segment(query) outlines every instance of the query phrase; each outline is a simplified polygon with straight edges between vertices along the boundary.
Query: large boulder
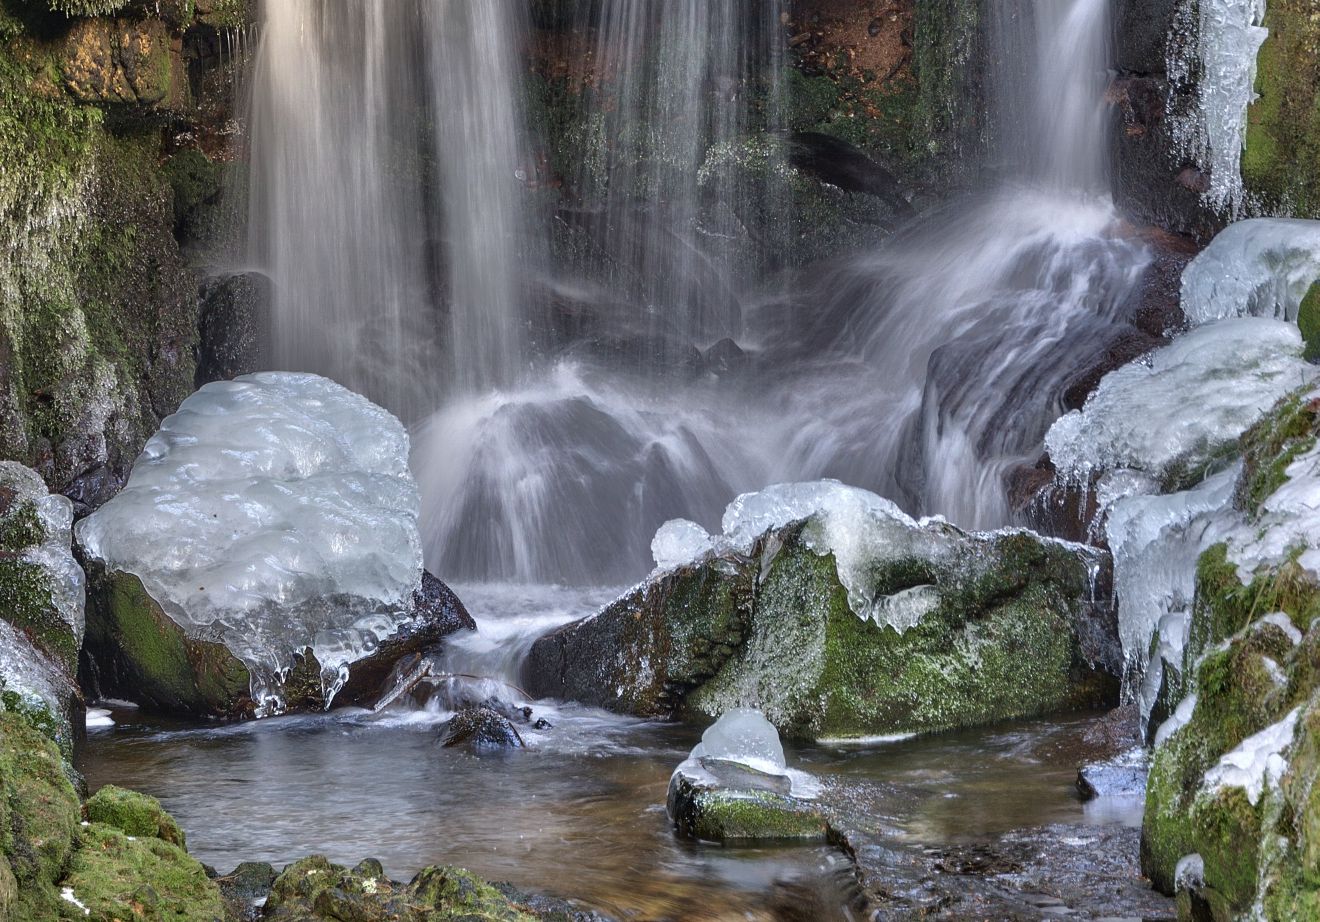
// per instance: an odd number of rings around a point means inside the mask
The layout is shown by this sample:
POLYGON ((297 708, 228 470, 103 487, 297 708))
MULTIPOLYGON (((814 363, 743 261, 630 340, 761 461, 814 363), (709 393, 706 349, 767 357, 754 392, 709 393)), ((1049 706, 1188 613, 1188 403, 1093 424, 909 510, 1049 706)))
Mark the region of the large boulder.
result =
POLYGON ((717 715, 740 705, 760 708, 779 730, 798 738, 850 737, 940 730, 1103 703, 1116 695, 1115 639, 1091 605, 1092 578, 1102 559, 1083 549, 1017 530, 988 534, 968 534, 940 520, 915 522, 887 501, 863 491, 828 482, 778 487, 741 497, 726 512, 724 537, 702 539, 693 529, 670 523, 656 539, 657 559, 672 565, 595 616, 559 629, 534 643, 524 669, 523 683, 533 695, 569 698, 627 713, 717 715), (673 566, 687 551, 697 559, 673 566))
POLYGON ((0 461, 0 687, 9 707, 43 713, 55 738, 68 750, 82 725, 82 698, 74 679, 84 628, 84 575, 71 553, 72 504, 66 497, 49 494, 39 474, 16 463, 0 461))
POLYGON ((121 494, 78 525, 78 538, 93 573, 88 665, 104 690, 172 712, 229 716, 327 705, 351 678, 351 666, 367 659, 352 700, 363 701, 400 655, 429 650, 451 631, 473 625, 461 605, 437 580, 423 577, 417 521, 420 500, 408 468, 408 439, 401 424, 387 412, 326 379, 310 375, 263 373, 208 385, 187 400, 150 441, 121 494))

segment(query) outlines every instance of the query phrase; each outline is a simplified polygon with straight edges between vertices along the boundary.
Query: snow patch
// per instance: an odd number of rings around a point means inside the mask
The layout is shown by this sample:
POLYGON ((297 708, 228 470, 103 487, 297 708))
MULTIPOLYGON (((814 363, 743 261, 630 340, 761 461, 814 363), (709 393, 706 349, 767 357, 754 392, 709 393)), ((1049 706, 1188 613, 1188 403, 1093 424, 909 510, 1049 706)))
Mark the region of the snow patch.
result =
POLYGON ((90 916, 91 912, 89 908, 78 899, 72 888, 66 886, 61 889, 61 898, 74 906, 82 912, 84 916, 90 916))

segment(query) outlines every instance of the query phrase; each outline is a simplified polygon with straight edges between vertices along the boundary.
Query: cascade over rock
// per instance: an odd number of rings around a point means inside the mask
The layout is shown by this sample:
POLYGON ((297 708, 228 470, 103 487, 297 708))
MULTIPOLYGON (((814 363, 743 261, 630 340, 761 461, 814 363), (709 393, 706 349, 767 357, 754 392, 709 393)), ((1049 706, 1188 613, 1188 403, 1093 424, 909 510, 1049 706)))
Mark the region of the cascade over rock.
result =
POLYGON ((719 714, 734 706, 759 707, 781 732, 798 738, 855 737, 938 730, 1103 703, 1115 694, 1119 660, 1112 624, 1089 602, 1099 558, 1084 549, 1018 531, 971 535, 938 520, 917 523, 876 496, 826 483, 793 493, 783 487, 738 499, 726 516, 726 532, 689 563, 658 574, 598 614, 550 633, 533 645, 524 668, 524 683, 534 695, 567 698, 632 714, 719 714))

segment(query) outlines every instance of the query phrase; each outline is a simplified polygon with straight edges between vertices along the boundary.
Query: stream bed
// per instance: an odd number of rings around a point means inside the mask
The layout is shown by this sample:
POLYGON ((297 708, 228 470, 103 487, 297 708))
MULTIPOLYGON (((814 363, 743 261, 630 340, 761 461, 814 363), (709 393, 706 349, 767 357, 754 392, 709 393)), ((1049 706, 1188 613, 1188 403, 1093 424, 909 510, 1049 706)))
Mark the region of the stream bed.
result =
MULTIPOLYGON (((868 895, 846 850, 833 846, 730 848, 681 841, 672 832, 663 807, 669 776, 698 740, 704 727, 627 718, 569 704, 532 701, 535 717, 550 721, 550 729, 521 728, 527 749, 481 755, 440 744, 448 714, 437 710, 339 711, 328 715, 276 718, 238 725, 177 723, 124 707, 112 708, 114 727, 92 731, 80 765, 92 790, 109 782, 155 795, 186 829, 191 853, 223 873, 245 861, 267 861, 279 867, 313 853, 350 865, 366 857, 378 858, 392 877, 405 879, 427 864, 457 864, 489 879, 574 901, 621 919, 858 919, 868 895)), ((866 865, 866 842, 884 842, 925 862, 941 848, 973 848, 1018 829, 1094 827, 1096 847, 1132 849, 1119 863, 1135 879, 1135 842, 1142 811, 1139 798, 1083 802, 1074 784, 1079 763, 1093 756, 1101 715, 1080 715, 927 737, 841 746, 786 746, 789 764, 820 780, 819 798, 856 830, 858 860, 866 865)), ((454 672, 515 676, 517 650, 548 628, 589 611, 612 592, 460 588, 483 630, 452 647, 454 672)))

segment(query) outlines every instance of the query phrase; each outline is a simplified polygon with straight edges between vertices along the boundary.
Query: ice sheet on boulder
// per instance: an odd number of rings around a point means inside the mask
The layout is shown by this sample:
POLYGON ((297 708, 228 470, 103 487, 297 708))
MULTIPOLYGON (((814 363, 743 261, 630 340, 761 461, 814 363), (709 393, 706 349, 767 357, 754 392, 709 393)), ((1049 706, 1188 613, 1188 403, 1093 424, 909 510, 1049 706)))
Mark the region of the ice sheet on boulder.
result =
POLYGON ((111 569, 134 573, 161 607, 191 635, 221 641, 250 669, 259 701, 270 694, 269 681, 290 667, 294 653, 311 646, 330 690, 342 683, 348 664, 368 653, 402 621, 421 580, 422 558, 418 529, 419 495, 408 467, 408 436, 399 421, 383 409, 327 379, 308 374, 262 373, 207 385, 183 403, 146 445, 123 492, 78 525, 78 538, 88 554, 111 569))
POLYGON ((1230 317, 1253 316, 1296 322, 1300 305, 1310 288, 1320 277, 1320 221, 1273 218, 1242 220, 1228 226, 1185 268, 1181 285, 1181 307, 1189 322, 1198 325, 1230 317))
POLYGON ((1222 320, 1194 329, 1140 361, 1129 363, 1106 375, 1081 410, 1072 411, 1056 421, 1046 437, 1047 451, 1061 479, 1082 484, 1105 472, 1127 469, 1140 472, 1159 480, 1178 479, 1205 467, 1288 393, 1314 379, 1320 370, 1302 359, 1303 345, 1297 326, 1280 320, 1251 317, 1222 320))

